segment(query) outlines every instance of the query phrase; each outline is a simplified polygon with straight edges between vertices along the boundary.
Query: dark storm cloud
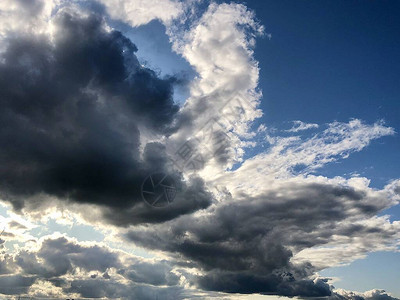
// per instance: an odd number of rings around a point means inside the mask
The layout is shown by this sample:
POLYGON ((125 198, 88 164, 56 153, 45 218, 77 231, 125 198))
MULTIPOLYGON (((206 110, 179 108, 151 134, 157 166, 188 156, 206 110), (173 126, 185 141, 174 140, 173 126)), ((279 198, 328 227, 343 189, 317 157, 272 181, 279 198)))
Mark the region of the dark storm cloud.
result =
MULTIPOLYGON (((166 171, 166 161, 165 148, 160 144, 150 144, 144 147, 143 159, 140 152, 140 127, 161 135, 171 131, 171 125, 178 110, 173 101, 173 90, 174 78, 159 78, 155 72, 140 65, 135 54, 137 48, 132 42, 118 31, 106 31, 103 17, 95 12, 85 15, 70 8, 62 8, 53 18, 55 29, 53 40, 41 35, 26 36, 22 35, 10 37, 0 65, 0 162, 0 196, 11 202, 16 209, 24 208, 27 197, 38 200, 35 195, 44 194, 81 203, 93 203, 103 207, 110 220, 121 225, 150 221, 157 223, 159 214, 144 206, 140 194, 140 186, 145 177, 155 171, 166 171), (136 206, 141 212, 134 219, 124 216, 124 224, 114 214, 136 206)), ((186 202, 163 216, 163 221, 208 206, 212 197, 208 194, 200 200, 186 202)), ((185 185, 177 173, 174 177, 184 191, 185 185)), ((197 184, 198 192, 205 195, 204 186, 197 184)))
POLYGON ((366 225, 358 226, 342 222, 353 217, 357 219, 375 214, 382 209, 382 201, 366 195, 364 191, 327 184, 288 184, 254 198, 244 194, 233 200, 222 203, 205 216, 185 216, 173 221, 167 222, 168 226, 157 225, 146 229, 132 229, 125 236, 136 244, 169 252, 178 259, 191 262, 203 271, 204 275, 196 278, 192 281, 202 289, 235 293, 263 293, 287 296, 315 297, 331 295, 331 286, 324 280, 310 280, 309 277, 319 270, 309 263, 293 264, 290 260, 293 255, 292 250, 298 251, 315 246, 324 245, 333 240, 335 235, 341 235, 349 237, 370 236, 371 240, 377 236, 394 236, 396 232, 389 230, 370 228, 366 225))
POLYGON ((254 294, 252 293, 271 294, 290 297, 297 296, 306 298, 311 297, 321 297, 330 296, 332 293, 330 285, 324 280, 320 279, 316 280, 304 279, 300 279, 296 280, 291 273, 257 275, 250 272, 242 272, 238 273, 226 272, 214 272, 204 276, 202 276, 197 279, 197 284, 203 289, 213 291, 219 291, 229 293, 254 294))
MULTIPOLYGON (((131 224, 133 225, 143 223, 157 223, 167 221, 173 219, 178 216, 194 212, 197 210, 207 208, 210 204, 210 199, 212 199, 212 195, 207 190, 205 186, 204 181, 199 178, 190 179, 190 180, 182 186, 177 186, 178 192, 171 205, 161 208, 149 208, 149 205, 144 203, 143 201, 129 209, 105 209, 103 213, 106 218, 115 225, 124 226, 131 224)), ((174 183, 178 183, 177 178, 174 183)))

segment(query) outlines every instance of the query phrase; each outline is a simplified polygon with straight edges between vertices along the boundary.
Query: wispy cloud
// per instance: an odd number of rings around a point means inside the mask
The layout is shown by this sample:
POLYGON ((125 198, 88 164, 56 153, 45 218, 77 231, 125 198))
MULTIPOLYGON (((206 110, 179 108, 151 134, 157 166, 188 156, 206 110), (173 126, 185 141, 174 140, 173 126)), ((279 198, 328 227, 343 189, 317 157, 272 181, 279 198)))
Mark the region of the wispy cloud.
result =
POLYGON ((285 130, 288 132, 292 132, 296 133, 297 132, 306 130, 316 128, 320 127, 318 126, 320 125, 313 123, 306 123, 299 120, 291 121, 293 122, 293 126, 291 129, 285 130))

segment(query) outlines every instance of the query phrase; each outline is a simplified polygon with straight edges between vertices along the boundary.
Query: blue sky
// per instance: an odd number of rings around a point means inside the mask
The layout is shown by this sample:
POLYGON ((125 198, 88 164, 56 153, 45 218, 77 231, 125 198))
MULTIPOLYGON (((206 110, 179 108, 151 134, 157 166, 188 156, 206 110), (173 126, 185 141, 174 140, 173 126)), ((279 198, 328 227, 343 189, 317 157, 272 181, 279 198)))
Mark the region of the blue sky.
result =
MULTIPOLYGON (((382 5, 376 1, 355 2, 351 1, 245 1, 249 8, 255 11, 257 19, 265 26, 265 32, 272 35, 257 39, 254 57, 259 63, 260 71, 259 88, 263 94, 261 105, 264 115, 257 122, 282 130, 290 128, 293 120, 300 120, 304 122, 322 124, 338 121, 345 122, 355 117, 370 123, 382 120, 397 131, 400 126, 399 112, 400 108, 400 86, 398 76, 400 72, 400 57, 397 52, 400 47, 400 22, 397 17, 400 7, 398 1, 387 1, 382 5)), ((400 140, 397 135, 384 137, 361 152, 353 154, 346 162, 327 166, 322 172, 331 176, 354 172, 362 174, 371 179, 371 186, 380 187, 398 176, 400 156, 400 140)), ((138 55, 144 63, 154 67, 162 74, 182 74, 192 79, 194 71, 184 59, 171 50, 168 38, 164 33, 165 27, 156 20, 140 27, 132 28, 119 24, 115 25, 133 39, 139 48, 138 55)), ((182 91, 178 91, 178 100, 186 95, 181 96, 182 91)))
MULTIPOLYGON (((255 55, 260 64, 260 87, 263 92, 262 106, 265 112, 263 120, 267 125, 282 128, 286 127, 291 120, 300 120, 311 123, 323 124, 333 120, 344 121, 356 117, 371 123, 381 118, 398 132, 400 127, 400 34, 400 2, 395 1, 255 1, 248 0, 247 5, 256 12, 257 17, 266 27, 266 32, 271 33, 273 38, 258 39, 255 55)), ((341 163, 328 165, 320 172, 329 176, 348 174, 355 171, 371 179, 371 186, 381 187, 400 174, 400 139, 397 135, 383 138, 360 153, 356 153, 341 163)), ((377 253, 368 255, 364 260, 357 261, 348 266, 325 271, 324 275, 343 278, 334 285, 347 289, 351 286, 355 289, 361 291, 372 285, 379 285, 399 296, 400 260, 399 253, 377 253)), ((393 220, 400 220, 400 207, 397 206, 383 213, 391 215, 393 220)))
POLYGON ((11 22, 0 22, 0 51, 6 48, 0 71, 31 80, 14 84, 0 82, 11 89, 0 95, 0 105, 15 113, 15 124, 4 114, 5 133, 0 138, 12 145, 0 151, 2 161, 0 192, 0 220, 6 230, 0 244, 8 254, 0 258, 0 294, 11 294, 2 284, 21 278, 28 281, 19 293, 36 297, 122 297, 128 293, 135 299, 151 299, 155 295, 183 295, 232 299, 277 298, 258 294, 301 297, 342 295, 346 300, 354 300, 351 295, 328 286, 356 292, 365 300, 377 300, 365 291, 383 289, 400 299, 400 254, 399 250, 400 206, 397 197, 400 171, 400 18, 400 1, 388 1, 250 0, 244 2, 210 1, 121 1, 119 6, 107 1, 64 1, 59 7, 50 5, 54 1, 34 0, 46 4, 31 14, 22 3, 11 10, 0 5, 0 12, 7 12, 11 22), (198 173, 179 169, 184 190, 167 210, 150 210, 137 195, 142 179, 155 170, 169 170, 162 155, 173 156, 177 145, 197 134, 204 123, 216 118, 223 123, 224 112, 216 107, 238 94, 259 107, 235 114, 236 123, 228 129, 230 150, 220 157, 213 152, 210 159, 206 151, 214 146, 206 143, 196 151, 209 158, 198 173), (27 33, 38 37, 42 32, 52 37, 55 47, 42 48, 27 38, 27 33), (49 66, 52 84, 40 84, 34 80, 49 66), (36 59, 53 52, 47 63, 34 65, 36 59), (21 178, 16 170, 22 170, 32 177, 32 181, 21 178), (51 256, 55 253, 65 258, 59 266, 51 256), (30 81, 40 96, 31 99, 30 81), (32 121, 32 134, 21 121, 26 119, 32 121), (27 17, 32 30, 16 21, 27 17), (138 47, 137 52, 129 52, 130 41, 138 47), (26 43, 29 47, 13 46, 14 41, 26 43), (53 280, 64 280, 66 285, 56 286, 53 280), (53 82, 62 91, 62 95, 52 89, 53 82), (17 67, 6 69, 13 58, 17 67), (8 133, 14 131, 15 143, 11 142, 8 133), (112 35, 110 28, 120 31, 122 35, 112 35), (34 103, 26 112, 23 103, 34 103), (231 253, 238 261, 232 268, 231 253), (55 102, 41 95, 54 95, 55 102), (71 22, 61 22, 70 13, 71 22), (84 19, 93 15, 92 24, 84 19))
MULTIPOLYGON (((264 96, 263 106, 267 124, 280 127, 294 119, 321 124, 334 120, 345 121, 351 118, 359 118, 369 123, 383 118, 388 125, 398 129, 400 125, 400 103, 399 99, 400 89, 398 75, 400 71, 400 59, 398 52, 400 45, 400 22, 398 16, 400 5, 399 1, 362 1, 247 1, 248 5, 256 11, 258 17, 272 35, 272 39, 259 39, 255 53, 261 69, 260 83, 264 96)), ((350 170, 363 172, 372 179, 372 184, 378 187, 397 176, 399 169, 400 153, 395 149, 400 149, 400 139, 396 136, 385 138, 363 152, 355 154, 338 172, 342 173, 350 170), (373 171, 363 170, 370 166, 373 161, 373 171)))
MULTIPOLYGON (((334 121, 346 122, 350 119, 357 118, 369 123, 382 120, 398 132, 400 127, 400 36, 399 1, 320 1, 316 0, 304 1, 264 1, 251 0, 242 2, 255 11, 257 19, 265 26, 265 32, 272 35, 258 38, 254 56, 259 63, 260 71, 259 87, 263 94, 261 105, 264 115, 258 122, 283 131, 292 126, 292 120, 299 120, 309 123, 326 124, 334 121)), ((383 137, 360 152, 353 153, 348 159, 327 165, 317 173, 332 177, 356 172, 370 179, 372 187, 381 188, 390 181, 398 177, 400 169, 400 139, 397 133, 393 136, 383 137)), ((322 272, 323 275, 342 278, 333 284, 337 287, 364 291, 373 286, 379 286, 400 296, 398 281, 400 277, 400 254, 383 252, 372 254, 347 266, 334 268, 322 272)), ((136 29, 128 29, 128 33, 139 47, 139 56, 144 57, 149 64, 158 68, 161 73, 169 74, 183 71, 190 75, 193 71, 187 62, 170 50, 168 39, 163 33, 164 27, 156 21, 136 29), (148 40, 149 35, 156 37, 148 40)), ((391 215, 392 220, 400 220, 400 205, 381 213, 391 215)), ((257 153, 260 149, 251 149, 250 153, 257 153)))

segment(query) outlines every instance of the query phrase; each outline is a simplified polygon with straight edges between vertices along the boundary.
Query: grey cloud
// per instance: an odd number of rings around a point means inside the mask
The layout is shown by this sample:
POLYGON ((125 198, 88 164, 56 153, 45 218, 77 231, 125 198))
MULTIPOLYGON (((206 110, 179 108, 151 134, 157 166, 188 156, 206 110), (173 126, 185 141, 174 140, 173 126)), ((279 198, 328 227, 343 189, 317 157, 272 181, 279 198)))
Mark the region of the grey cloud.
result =
MULTIPOLYGON (((42 201, 35 195, 44 194, 81 203, 93 203, 102 207, 109 222, 123 226, 140 222, 159 222, 206 207, 211 203, 211 195, 207 194, 200 202, 186 200, 187 194, 181 197, 184 201, 179 208, 162 215, 144 206, 140 194, 140 186, 145 177, 154 171, 166 171, 166 155, 162 145, 150 144, 146 146, 142 158, 140 150, 140 126, 154 133, 163 135, 169 132, 179 107, 173 103, 173 91, 174 77, 159 78, 155 72, 140 65, 136 56, 137 47, 119 31, 106 31, 102 15, 91 12, 79 13, 70 7, 63 7, 53 17, 55 32, 53 41, 42 35, 14 35, 8 39, 8 47, 3 55, 0 65, 0 142, 3 146, 0 150, 0 196, 12 203, 15 209, 26 207, 25 201, 42 201), (114 218, 115 214, 129 210, 142 212, 131 217, 114 218)), ((186 187, 179 174, 174 177, 183 191, 186 187)), ((203 186, 197 184, 188 190, 198 188, 200 194, 206 193, 203 186)))
POLYGON ((8 295, 17 295, 26 293, 30 287, 36 280, 36 278, 31 276, 13 275, 0 275, 0 293, 8 295))
POLYGON ((110 279, 111 278, 109 274, 107 273, 109 272, 106 272, 102 274, 102 277, 105 279, 110 279))
POLYGON ((4 255, 0 261, 0 274, 11 274, 13 269, 15 269, 15 265, 13 264, 13 260, 10 254, 5 254, 4 255))
POLYGON ((28 228, 24 225, 19 223, 19 222, 12 220, 14 221, 9 222, 8 224, 11 228, 22 229, 26 229, 28 228))
POLYGON ((319 269, 308 263, 296 264, 289 262, 293 256, 292 251, 298 252, 308 248, 327 244, 339 235, 347 237, 363 237, 368 240, 373 234, 390 239, 396 235, 395 230, 379 228, 369 228, 365 225, 357 227, 342 221, 357 220, 373 216, 385 207, 386 200, 367 195, 365 191, 328 184, 289 183, 275 190, 271 187, 269 192, 257 197, 250 197, 246 194, 238 195, 237 199, 221 203, 206 214, 197 217, 187 216, 168 222, 168 226, 157 225, 144 229, 131 229, 124 237, 144 247, 155 248, 169 252, 178 259, 189 260, 206 274, 194 279, 196 285, 207 290, 242 293, 264 293, 291 296, 313 297, 331 295, 330 285, 322 279, 315 281, 307 279, 319 269))
POLYGON ((179 282, 179 277, 169 271, 171 271, 171 265, 167 262, 158 262, 157 264, 153 264, 145 262, 138 262, 134 264, 127 267, 127 270, 124 269, 121 273, 127 278, 135 282, 140 283, 145 283, 158 286, 163 285, 177 285, 179 282))
POLYGON ((70 287, 65 290, 66 293, 79 293, 82 297, 89 298, 111 298, 134 299, 152 300, 157 299, 175 300, 188 299, 182 289, 183 288, 177 286, 173 287, 157 287, 145 285, 136 285, 124 284, 107 280, 99 279, 91 279, 89 280, 75 280, 70 283, 70 287))
POLYGON ((95 245, 85 245, 63 237, 47 238, 43 240, 38 251, 21 250, 13 255, 8 255, 0 260, 0 269, 4 275, 0 275, 0 293, 9 294, 24 294, 31 285, 38 279, 48 282, 57 287, 61 287, 66 295, 70 293, 77 293, 84 297, 101 297, 137 299, 151 299, 155 294, 164 295, 169 295, 170 299, 176 299, 171 295, 179 295, 182 291, 182 287, 179 287, 179 277, 172 272, 173 265, 167 261, 148 261, 103 247, 95 245), (82 275, 77 276, 77 270, 86 274, 87 279, 82 279, 82 275))
POLYGON ((15 259, 16 264, 27 274, 34 274, 44 278, 49 278, 58 277, 70 273, 77 267, 88 271, 96 271, 105 272, 108 268, 115 267, 120 267, 121 263, 117 254, 109 251, 107 249, 96 246, 90 247, 84 247, 78 244, 72 242, 63 237, 55 239, 47 239, 42 243, 41 247, 37 253, 24 250, 18 253, 15 259))
POLYGON ((295 279, 291 273, 259 275, 256 275, 251 272, 231 273, 221 272, 215 272, 201 277, 197 279, 200 287, 206 290, 219 291, 231 293, 253 294, 251 293, 271 294, 290 297, 297 296, 306 298, 309 297, 323 297, 332 295, 331 287, 326 280, 320 279, 314 281, 309 279, 295 279))
POLYGON ((44 6, 44 5, 43 1, 37 0, 28 1, 24 0, 16 0, 15 2, 18 6, 18 8, 24 11, 24 13, 28 14, 33 17, 34 16, 38 15, 42 10, 44 6))
POLYGON ((212 194, 207 189, 203 180, 199 178, 193 178, 184 183, 180 183, 183 185, 179 185, 180 181, 176 180, 177 188, 177 193, 173 201, 169 206, 159 209, 151 207, 143 201, 128 209, 108 209, 104 210, 104 214, 105 218, 114 224, 120 226, 126 226, 130 224, 151 223, 158 223, 170 220, 182 215, 189 214, 201 209, 209 207, 213 198, 212 194))

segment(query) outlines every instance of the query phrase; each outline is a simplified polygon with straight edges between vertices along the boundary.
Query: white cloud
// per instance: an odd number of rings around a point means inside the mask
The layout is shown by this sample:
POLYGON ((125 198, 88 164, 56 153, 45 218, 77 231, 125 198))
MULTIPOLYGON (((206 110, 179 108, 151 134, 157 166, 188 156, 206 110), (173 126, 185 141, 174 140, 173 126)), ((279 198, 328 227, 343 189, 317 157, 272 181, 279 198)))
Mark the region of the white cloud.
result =
POLYGON ((368 252, 387 251, 396 251, 400 245, 400 222, 398 221, 391 223, 388 216, 379 217, 375 217, 360 219, 353 221, 348 220, 337 224, 336 228, 337 232, 331 241, 322 246, 308 248, 303 250, 296 254, 292 260, 294 263, 310 262, 319 269, 324 269, 330 267, 334 267, 348 264, 355 260, 365 258, 368 252), (355 237, 348 234, 353 230, 358 230, 359 232, 355 237))
POLYGON ((180 273, 173 270, 173 266, 166 260, 144 259, 122 251, 114 250, 100 243, 86 242, 79 242, 75 239, 56 233, 41 238, 35 247, 25 246, 18 248, 13 254, 0 254, 0 281, 8 282, 8 286, 0 285, 0 293, 15 294, 14 290, 18 293, 36 297, 67 297, 72 294, 76 297, 83 294, 87 297, 96 297, 100 294, 104 297, 135 299, 149 299, 148 295, 160 294, 164 293, 169 296, 163 299, 183 299, 182 288, 178 286, 180 273), (22 281, 26 285, 20 286, 22 281))
POLYGON ((337 289, 336 288, 335 293, 340 296, 345 298, 343 299, 355 300, 359 299, 372 300, 379 300, 383 299, 390 300, 394 300, 397 298, 393 298, 390 293, 385 292, 387 291, 375 289, 367 291, 363 293, 359 292, 348 291, 343 289, 337 289))
POLYGON ((47 22, 50 17, 52 9, 60 2, 56 0, 42 0, 20 1, 5 0, 0 2, 0 15, 1 19, 0 26, 0 37, 4 37, 7 35, 12 35, 16 33, 23 34, 36 33, 40 33, 46 30, 47 22))
POLYGON ((299 120, 296 120, 291 122, 293 122, 293 127, 285 132, 297 132, 306 130, 316 128, 320 127, 318 126, 320 125, 313 123, 306 123, 299 120))
POLYGON ((309 174, 326 165, 339 159, 347 158, 351 153, 360 151, 370 144, 371 141, 381 137, 394 134, 394 129, 386 126, 381 122, 370 125, 364 123, 358 119, 354 119, 347 123, 335 122, 328 124, 328 128, 319 133, 314 134, 311 138, 302 139, 298 136, 282 137, 273 137, 269 136, 269 140, 272 144, 268 151, 261 153, 250 159, 246 160, 240 168, 234 172, 234 177, 244 177, 238 180, 243 183, 243 178, 247 176, 251 173, 253 178, 252 183, 254 186, 254 181, 257 176, 256 174, 260 174, 260 185, 264 177, 271 178, 292 177, 296 166, 302 167, 298 172, 301 174, 309 174))
POLYGON ((183 11, 183 5, 180 1, 172 0, 133 0, 129 1, 119 0, 100 0, 106 7, 108 12, 112 18, 124 21, 134 27, 146 24, 153 20, 159 20, 165 24, 168 24, 173 19, 178 17, 183 11))
MULTIPOLYGON (((209 162, 207 172, 224 169, 226 166, 230 166, 243 155, 243 150, 240 145, 241 138, 253 136, 249 131, 249 127, 252 121, 261 116, 261 111, 257 108, 261 94, 257 89, 259 74, 258 62, 253 59, 253 49, 256 36, 262 34, 263 28, 255 19, 254 14, 243 5, 237 4, 220 4, 212 3, 201 17, 190 25, 190 28, 182 33, 182 26, 171 26, 168 31, 175 51, 183 56, 195 70, 198 75, 190 85, 190 95, 181 111, 183 123, 177 134, 171 138, 170 144, 175 147, 187 139, 195 136, 205 124, 215 123, 214 118, 225 128, 234 132, 229 137, 230 149, 223 160, 209 162)), ((213 147, 212 141, 203 141, 200 147, 209 148, 213 147)))

